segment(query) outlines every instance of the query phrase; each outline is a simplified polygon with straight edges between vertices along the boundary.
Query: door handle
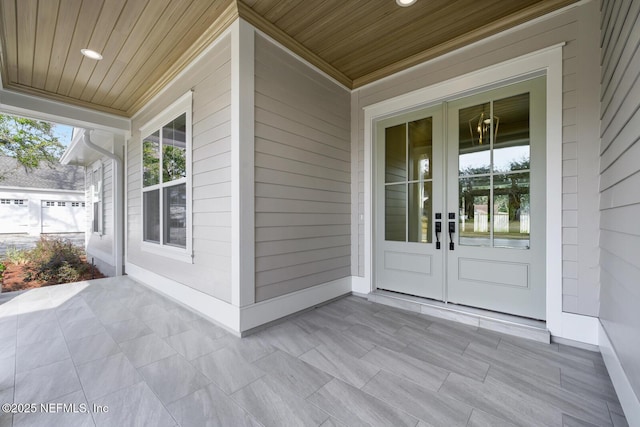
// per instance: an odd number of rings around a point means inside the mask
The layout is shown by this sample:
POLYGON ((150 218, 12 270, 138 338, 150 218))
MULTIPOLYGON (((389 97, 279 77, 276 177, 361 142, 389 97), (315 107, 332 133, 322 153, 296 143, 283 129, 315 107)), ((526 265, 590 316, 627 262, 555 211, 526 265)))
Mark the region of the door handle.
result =
POLYGON ((441 231, 442 233, 442 226, 441 221, 436 221, 435 224, 436 244, 436 248, 437 250, 441 249, 440 236, 441 231))
MULTIPOLYGON (((456 231, 455 226, 456 228, 455 221, 449 221, 448 225, 449 241, 449 250, 454 250, 454 244, 453 235, 456 231)), ((455 219, 455 214, 450 212, 448 216, 449 220, 455 219)))

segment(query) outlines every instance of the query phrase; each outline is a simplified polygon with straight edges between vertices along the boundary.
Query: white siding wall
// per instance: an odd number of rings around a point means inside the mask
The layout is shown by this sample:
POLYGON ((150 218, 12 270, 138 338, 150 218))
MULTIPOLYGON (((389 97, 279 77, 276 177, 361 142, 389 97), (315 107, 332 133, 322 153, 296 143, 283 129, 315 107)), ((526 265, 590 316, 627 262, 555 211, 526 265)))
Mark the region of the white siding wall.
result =
POLYGON ((602 5, 602 38, 601 145, 600 168, 600 195, 601 297, 600 318, 637 397, 640 396, 640 311, 637 306, 640 299, 640 227, 640 91, 640 54, 640 1, 605 0, 602 5))
MULTIPOLYGON (((91 175, 93 172, 92 164, 87 167, 85 181, 87 189, 87 197, 86 201, 87 215, 87 252, 95 257, 101 258, 103 262, 109 263, 113 269, 113 255, 114 219, 113 202, 113 169, 112 160, 104 156, 101 160, 102 164, 103 188, 102 198, 103 202, 103 213, 102 217, 103 225, 103 231, 102 235, 93 232, 92 218, 93 210, 90 193, 92 181, 91 175)), ((105 271, 104 274, 110 274, 105 271)))
POLYGON ((493 65, 562 42, 566 43, 563 49, 563 260, 563 311, 593 316, 598 316, 598 222, 597 166, 598 158, 597 140, 598 128, 597 119, 598 107, 597 88, 599 82, 597 40, 593 40, 598 23, 598 2, 594 0, 538 21, 521 26, 505 35, 498 35, 469 47, 418 66, 355 91, 352 95, 352 120, 354 151, 358 156, 352 160, 353 179, 357 181, 357 200, 354 195, 354 231, 357 235, 352 244, 352 275, 364 276, 364 190, 364 116, 363 107, 493 65))
POLYGON ((227 302, 231 300, 230 256, 231 252, 231 201, 230 112, 231 94, 230 38, 228 35, 218 41, 214 46, 136 116, 132 124, 132 137, 128 143, 127 158, 127 203, 128 207, 127 224, 127 254, 129 262, 227 302), (154 117, 190 89, 193 89, 193 154, 192 158, 193 188, 193 265, 145 252, 141 249, 141 142, 140 127, 154 117))
POLYGON ((349 92, 260 36, 255 37, 255 179, 256 267, 256 301, 261 301, 350 275, 350 206, 351 202, 350 107, 349 92))

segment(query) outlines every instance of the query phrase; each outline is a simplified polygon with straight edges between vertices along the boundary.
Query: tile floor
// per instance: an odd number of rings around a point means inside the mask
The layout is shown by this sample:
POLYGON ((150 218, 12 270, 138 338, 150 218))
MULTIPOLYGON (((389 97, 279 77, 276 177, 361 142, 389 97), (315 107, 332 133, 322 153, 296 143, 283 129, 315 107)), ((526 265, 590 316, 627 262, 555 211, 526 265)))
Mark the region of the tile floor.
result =
POLYGON ((0 427, 45 426, 370 426, 626 426, 626 422, 600 355, 557 344, 543 345, 383 306, 350 296, 294 317, 241 340, 129 278, 111 278, 39 289, 17 294, 0 294, 0 403, 37 403, 37 413, 0 414, 0 427), (68 413, 60 409, 55 413, 42 412, 41 403, 67 404, 68 413))

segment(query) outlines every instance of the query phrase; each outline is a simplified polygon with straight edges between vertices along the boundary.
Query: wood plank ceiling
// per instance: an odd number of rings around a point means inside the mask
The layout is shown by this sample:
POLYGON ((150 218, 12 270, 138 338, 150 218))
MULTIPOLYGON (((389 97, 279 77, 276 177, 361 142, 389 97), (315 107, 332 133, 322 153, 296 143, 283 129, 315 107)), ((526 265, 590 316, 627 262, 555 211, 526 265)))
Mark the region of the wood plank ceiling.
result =
POLYGON ((402 8, 393 0, 43 0, 0 0, 1 75, 3 88, 53 99, 129 117, 138 110, 239 16, 243 18, 335 78, 349 88, 355 88, 567 5, 578 0, 418 0, 414 6, 402 8), (104 60, 97 61, 82 57, 80 48, 89 48, 102 53, 104 60))

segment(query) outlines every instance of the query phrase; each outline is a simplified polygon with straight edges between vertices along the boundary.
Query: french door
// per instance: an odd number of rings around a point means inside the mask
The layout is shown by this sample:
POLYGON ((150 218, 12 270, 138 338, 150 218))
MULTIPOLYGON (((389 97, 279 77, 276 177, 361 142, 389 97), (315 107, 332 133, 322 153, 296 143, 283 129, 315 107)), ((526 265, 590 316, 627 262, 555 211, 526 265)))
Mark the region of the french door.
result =
POLYGON ((545 319, 545 133, 545 78, 542 77, 443 103, 434 107, 379 121, 376 128, 375 175, 375 279, 377 288, 538 319, 545 319))

